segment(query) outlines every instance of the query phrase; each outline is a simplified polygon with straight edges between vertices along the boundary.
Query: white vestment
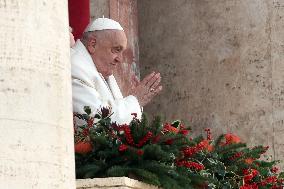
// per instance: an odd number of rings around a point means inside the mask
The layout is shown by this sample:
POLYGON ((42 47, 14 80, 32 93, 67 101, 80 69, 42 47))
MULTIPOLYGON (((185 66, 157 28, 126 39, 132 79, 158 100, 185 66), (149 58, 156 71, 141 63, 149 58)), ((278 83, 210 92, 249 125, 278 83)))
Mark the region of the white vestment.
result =
POLYGON ((74 47, 73 46, 74 51, 71 56, 72 87, 73 97, 73 112, 84 113, 84 106, 89 106, 95 114, 100 108, 105 107, 111 107, 113 114, 111 117, 112 121, 115 121, 119 124, 129 123, 132 120, 133 116, 131 113, 136 113, 138 118, 141 119, 141 108, 136 97, 132 96, 123 97, 121 92, 113 75, 110 76, 105 80, 101 74, 97 70, 90 55, 85 47, 79 39, 77 41, 74 47))

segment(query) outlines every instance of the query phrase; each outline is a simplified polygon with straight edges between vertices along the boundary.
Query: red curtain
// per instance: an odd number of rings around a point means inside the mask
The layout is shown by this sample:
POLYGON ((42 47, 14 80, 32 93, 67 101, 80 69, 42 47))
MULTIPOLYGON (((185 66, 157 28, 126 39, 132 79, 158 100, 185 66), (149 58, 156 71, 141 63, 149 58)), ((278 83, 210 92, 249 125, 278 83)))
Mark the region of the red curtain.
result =
POLYGON ((90 20, 90 4, 89 0, 68 0, 69 19, 69 24, 73 29, 73 33, 75 40, 76 40, 81 37, 82 34, 87 25, 89 24, 90 20))

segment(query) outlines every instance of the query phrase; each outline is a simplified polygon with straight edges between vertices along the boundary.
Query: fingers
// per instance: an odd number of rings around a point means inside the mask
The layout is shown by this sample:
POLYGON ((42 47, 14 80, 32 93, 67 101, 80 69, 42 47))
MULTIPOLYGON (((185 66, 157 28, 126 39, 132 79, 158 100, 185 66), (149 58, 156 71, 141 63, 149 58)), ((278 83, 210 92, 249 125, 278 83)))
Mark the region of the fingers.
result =
POLYGON ((162 86, 158 86, 154 91, 150 92, 149 91, 150 95, 148 95, 152 98, 151 99, 162 91, 162 86))
POLYGON ((149 88, 154 88, 154 89, 158 86, 161 81, 161 78, 160 73, 158 73, 152 72, 152 73, 148 75, 144 78, 140 84, 145 85, 146 88, 151 89, 149 88))
POLYGON ((148 82, 147 81, 146 87, 151 88, 156 88, 159 84, 161 80, 161 78, 160 73, 155 74, 148 82))
POLYGON ((157 94, 161 92, 162 88, 161 84, 160 86, 161 78, 160 73, 158 73, 152 72, 152 73, 148 75, 140 82, 138 84, 132 92, 132 95, 136 96, 141 106, 144 106, 150 102, 157 94))
POLYGON ((158 86, 155 90, 154 93, 155 93, 154 97, 155 96, 162 91, 162 86, 158 86))
POLYGON ((152 79, 155 74, 155 72, 152 72, 152 73, 148 75, 142 80, 141 84, 143 85, 147 85, 148 82, 152 79))
POLYGON ((132 76, 132 80, 134 84, 134 86, 140 85, 139 84, 140 82, 138 78, 136 78, 138 77, 134 75, 132 76))
POLYGON ((149 103, 157 94, 161 92, 162 88, 162 86, 157 87, 154 91, 150 92, 148 92, 143 98, 143 102, 144 100, 143 104, 145 105, 149 103))
POLYGON ((159 85, 161 81, 160 73, 157 77, 157 78, 152 84, 149 88, 152 89, 156 90, 156 89, 159 85))

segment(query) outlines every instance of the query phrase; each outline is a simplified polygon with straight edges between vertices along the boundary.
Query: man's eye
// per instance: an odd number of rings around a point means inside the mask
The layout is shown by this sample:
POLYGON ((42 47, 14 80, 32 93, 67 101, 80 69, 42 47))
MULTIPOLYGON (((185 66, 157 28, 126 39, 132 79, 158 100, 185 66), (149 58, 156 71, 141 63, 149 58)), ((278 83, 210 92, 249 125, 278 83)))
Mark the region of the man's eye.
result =
POLYGON ((117 48, 113 48, 112 51, 114 53, 118 53, 122 50, 121 49, 120 47, 115 47, 117 48))

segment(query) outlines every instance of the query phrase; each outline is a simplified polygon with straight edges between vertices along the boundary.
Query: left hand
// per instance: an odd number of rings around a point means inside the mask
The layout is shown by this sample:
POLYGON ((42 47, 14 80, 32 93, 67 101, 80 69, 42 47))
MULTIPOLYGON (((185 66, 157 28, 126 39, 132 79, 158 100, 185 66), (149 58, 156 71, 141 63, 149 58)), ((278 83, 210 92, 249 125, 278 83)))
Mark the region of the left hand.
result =
POLYGON ((137 78, 134 78, 135 84, 137 86, 132 87, 128 93, 130 95, 131 95, 135 96, 138 100, 140 105, 143 106, 144 106, 150 102, 153 98, 155 96, 162 90, 162 86, 160 85, 161 79, 160 73, 158 73, 152 72, 152 73, 148 75, 140 82, 139 82, 137 78))

